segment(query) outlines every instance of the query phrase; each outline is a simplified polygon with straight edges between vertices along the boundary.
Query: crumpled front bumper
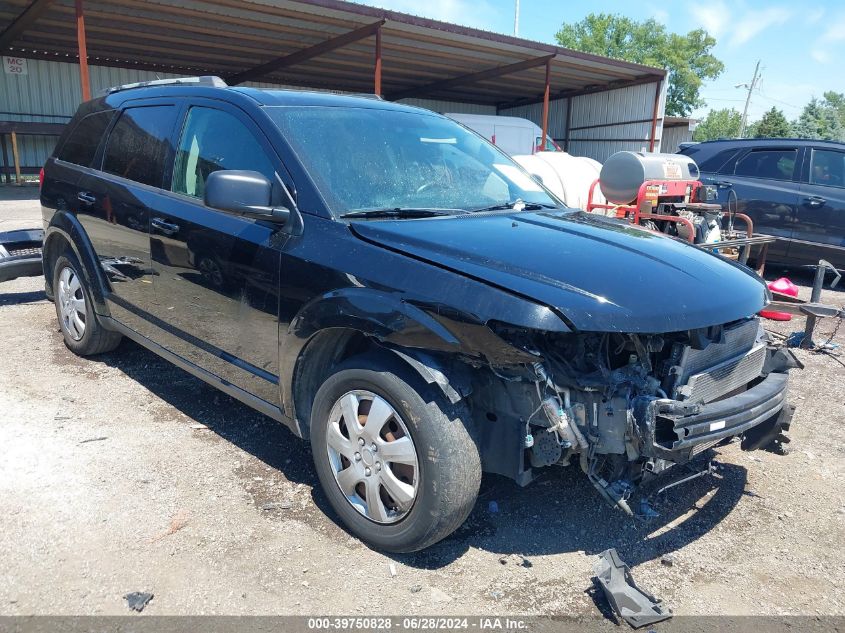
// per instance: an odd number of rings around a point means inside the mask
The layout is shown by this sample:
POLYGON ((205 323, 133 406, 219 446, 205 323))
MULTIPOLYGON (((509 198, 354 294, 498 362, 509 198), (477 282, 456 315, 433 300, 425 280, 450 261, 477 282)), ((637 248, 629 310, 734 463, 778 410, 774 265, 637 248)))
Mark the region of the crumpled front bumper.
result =
POLYGON ((635 403, 634 414, 638 424, 643 445, 643 453, 648 456, 665 459, 678 463, 686 462, 701 451, 728 437, 744 434, 761 425, 771 426, 771 432, 756 435, 773 437, 781 430, 789 427, 794 409, 787 401, 788 374, 772 372, 757 384, 745 391, 725 399, 707 404, 695 404, 666 399, 642 399, 635 403))
POLYGON ((41 246, 44 234, 40 229, 0 232, 0 282, 22 277, 38 276, 43 275, 41 246))

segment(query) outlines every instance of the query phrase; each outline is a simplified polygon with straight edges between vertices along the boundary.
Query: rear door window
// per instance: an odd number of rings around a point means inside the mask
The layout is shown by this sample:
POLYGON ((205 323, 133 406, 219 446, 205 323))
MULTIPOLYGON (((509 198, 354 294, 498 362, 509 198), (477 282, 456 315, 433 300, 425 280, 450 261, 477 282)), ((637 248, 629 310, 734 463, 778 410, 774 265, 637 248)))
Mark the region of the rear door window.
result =
POLYGON ((813 149, 812 154, 810 172, 810 184, 833 186, 841 187, 845 186, 845 153, 839 151, 822 149, 813 149))
POLYGON ((101 139, 112 119, 114 111, 110 110, 88 115, 79 121, 62 146, 57 155, 59 160, 87 167, 91 166, 101 139))
POLYGON ((798 151, 794 149, 763 149, 753 150, 738 160, 735 168, 734 175, 741 176, 786 181, 793 180, 798 151))
POLYGON ((257 171, 273 183, 275 170, 273 163, 249 129, 232 114, 213 108, 195 106, 190 109, 182 134, 176 156, 171 189, 175 192, 203 199, 205 183, 209 175, 215 171, 228 169, 257 171))
POLYGON ((121 115, 110 134, 106 146, 103 164, 103 171, 144 184, 157 187, 161 186, 165 163, 172 152, 170 137, 177 117, 177 107, 170 105, 128 107, 121 115))

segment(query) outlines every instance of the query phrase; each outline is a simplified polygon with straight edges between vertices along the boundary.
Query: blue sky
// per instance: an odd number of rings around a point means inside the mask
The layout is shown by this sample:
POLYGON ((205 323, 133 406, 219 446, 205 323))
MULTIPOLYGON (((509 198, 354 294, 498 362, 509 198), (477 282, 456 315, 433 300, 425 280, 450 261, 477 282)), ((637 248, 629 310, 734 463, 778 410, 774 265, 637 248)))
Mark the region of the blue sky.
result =
MULTIPOLYGON (((590 12, 620 13, 639 20, 653 17, 666 24, 670 30, 683 33, 700 26, 708 30, 718 41, 713 53, 725 63, 725 72, 715 81, 706 83, 701 92, 708 105, 693 115, 701 116, 710 108, 734 107, 741 111, 744 104, 745 92, 734 84, 750 82, 757 59, 761 59, 763 71, 759 91, 754 94, 749 112, 751 120, 759 118, 765 110, 775 106, 782 110, 790 120, 797 118, 804 104, 813 96, 821 97, 827 89, 845 93, 845 76, 841 65, 845 58, 845 3, 840 0, 809 0, 805 3, 772 1, 730 0, 655 1, 595 0, 589 3, 566 0, 521 0, 519 36, 552 44, 560 23, 578 21, 590 12)), ((366 0, 368 4, 512 35, 514 23, 514 0, 366 0)))

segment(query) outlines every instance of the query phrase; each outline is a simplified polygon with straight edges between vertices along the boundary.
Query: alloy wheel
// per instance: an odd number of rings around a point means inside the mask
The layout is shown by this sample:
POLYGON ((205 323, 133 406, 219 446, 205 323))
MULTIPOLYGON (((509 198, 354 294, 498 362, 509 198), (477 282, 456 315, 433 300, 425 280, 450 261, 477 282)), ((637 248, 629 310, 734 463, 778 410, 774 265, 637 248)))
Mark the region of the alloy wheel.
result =
POLYGON ((396 523, 410 512, 416 498, 419 484, 419 472, 416 448, 404 422, 396 411, 385 399, 369 391, 357 390, 346 393, 338 399, 330 412, 326 437, 329 461, 336 483, 350 504, 360 513, 372 521, 382 524, 396 523))
POLYGON ((87 320, 87 313, 85 297, 79 277, 71 267, 64 267, 60 273, 56 299, 60 309, 60 316, 63 328, 74 340, 78 341, 82 339, 85 332, 87 320))

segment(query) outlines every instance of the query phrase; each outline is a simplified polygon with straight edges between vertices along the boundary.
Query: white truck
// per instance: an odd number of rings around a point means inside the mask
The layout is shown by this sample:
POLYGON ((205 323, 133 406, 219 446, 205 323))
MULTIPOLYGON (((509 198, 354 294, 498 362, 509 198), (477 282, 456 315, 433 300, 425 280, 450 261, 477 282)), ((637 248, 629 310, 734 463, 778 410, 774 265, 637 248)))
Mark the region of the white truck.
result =
POLYGON ((541 128, 529 120, 517 117, 453 113, 445 113, 446 116, 471 129, 484 137, 509 155, 528 155, 543 151, 549 151, 553 152, 562 151, 555 143, 551 137, 547 135, 544 147, 542 143, 542 132, 541 128))

